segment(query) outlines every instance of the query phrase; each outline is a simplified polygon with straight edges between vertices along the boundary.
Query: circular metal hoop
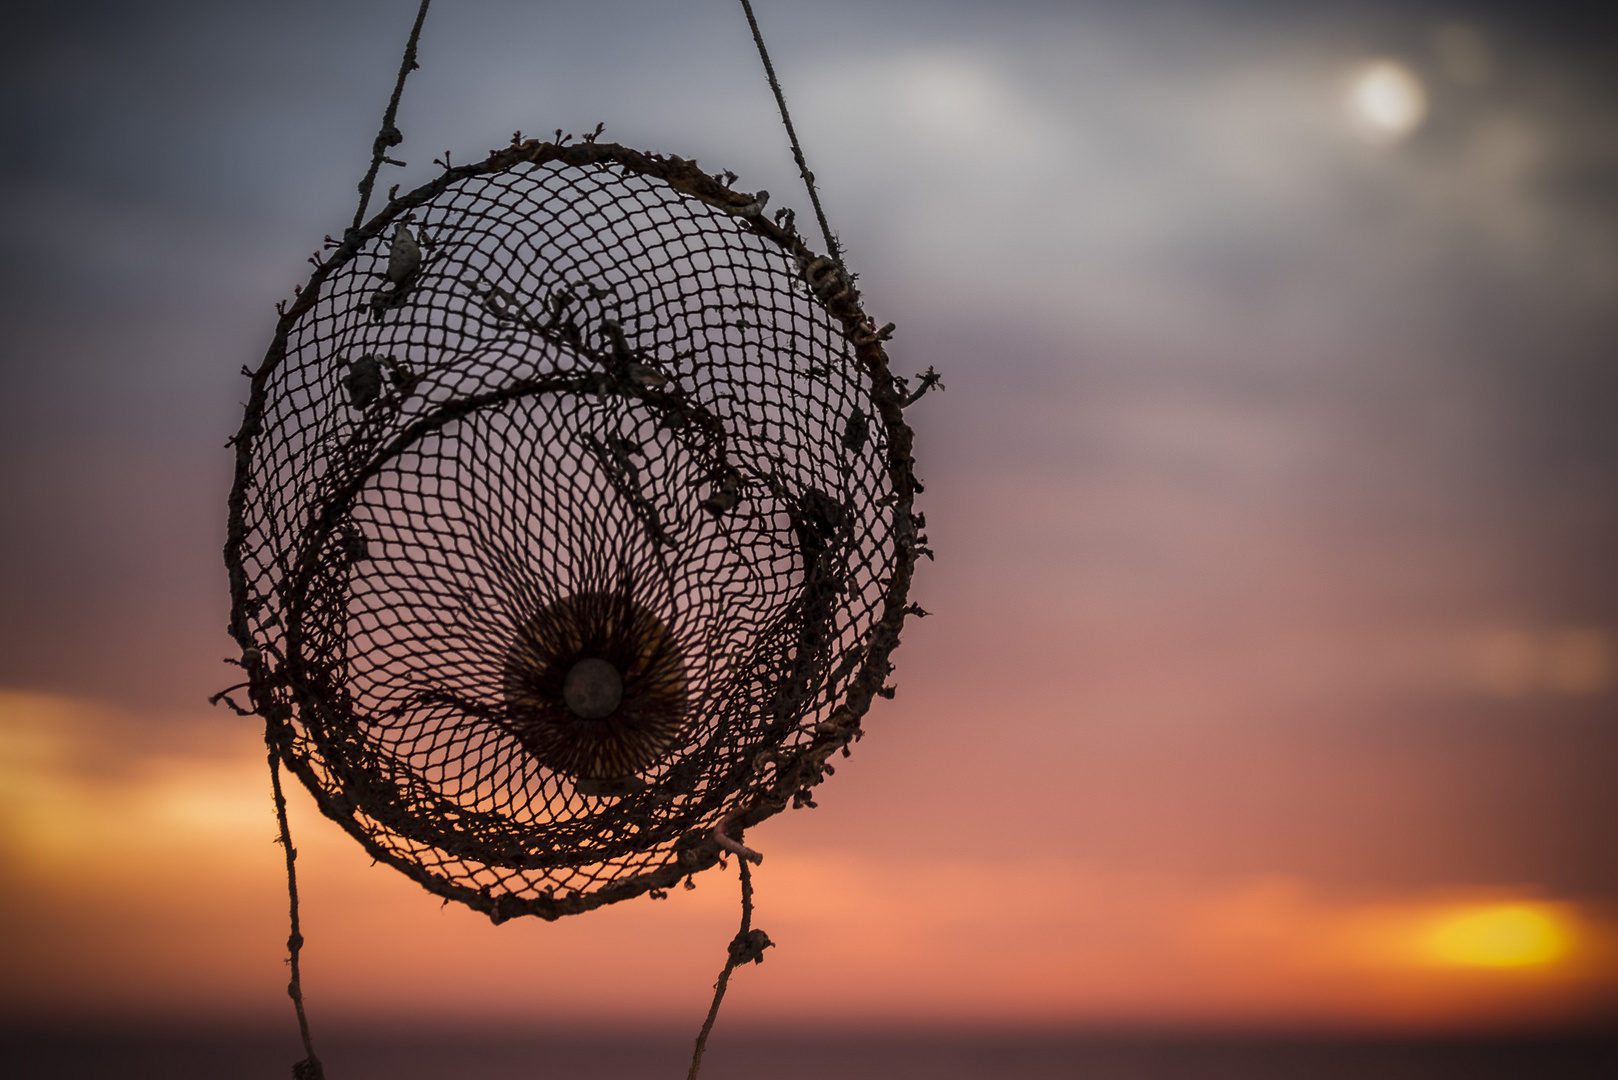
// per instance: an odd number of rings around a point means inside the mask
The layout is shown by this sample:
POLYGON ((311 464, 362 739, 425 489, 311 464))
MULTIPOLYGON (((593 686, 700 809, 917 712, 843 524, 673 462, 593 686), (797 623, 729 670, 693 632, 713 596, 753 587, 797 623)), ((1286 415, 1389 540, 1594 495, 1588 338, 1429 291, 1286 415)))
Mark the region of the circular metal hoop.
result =
POLYGON ((890 374, 882 340, 841 268, 762 213, 767 196, 736 192, 687 161, 589 141, 572 146, 528 141, 444 172, 336 242, 280 319, 238 432, 226 557, 233 593, 232 631, 275 749, 330 816, 372 852, 434 892, 502 919, 527 913, 550 919, 670 886, 719 861, 726 834, 809 800, 830 756, 860 735, 860 720, 890 673, 920 539, 903 383, 890 374))

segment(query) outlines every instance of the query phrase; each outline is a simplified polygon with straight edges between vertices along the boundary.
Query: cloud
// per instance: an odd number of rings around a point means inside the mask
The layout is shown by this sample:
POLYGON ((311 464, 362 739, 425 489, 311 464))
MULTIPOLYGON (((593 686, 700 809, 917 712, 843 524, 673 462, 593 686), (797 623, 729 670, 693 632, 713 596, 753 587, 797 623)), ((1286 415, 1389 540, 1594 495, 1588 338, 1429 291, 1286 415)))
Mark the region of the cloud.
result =
MULTIPOLYGON (((1175 1021, 1349 1025, 1457 1024, 1575 1017, 1607 1000, 1618 983, 1607 915, 1521 887, 1397 893, 1332 893, 1296 879, 1142 873, 1064 856, 1004 857, 983 849, 943 858, 798 846, 766 829, 750 839, 768 852, 758 873, 758 920, 781 945, 732 1003, 737 1015, 775 1022, 825 1017, 870 1024, 958 1018, 1007 1025, 1175 1021), (1520 977, 1458 975, 1435 962, 1423 943, 1445 917, 1514 903, 1547 913, 1570 943, 1563 954, 1525 966, 1520 977)), ((243 727, 153 746, 132 738, 131 718, 95 704, 45 695, 0 694, 0 846, 8 917, 31 928, 12 950, 7 1008, 40 1016, 272 1015, 280 999, 284 888, 258 738, 243 727)), ((604 1009, 654 1022, 694 1015, 735 917, 734 873, 712 873, 666 902, 642 900, 550 926, 529 921, 496 927, 460 908, 447 909, 401 876, 374 865, 293 787, 293 820, 304 909, 306 989, 328 1017, 588 1018, 604 1009)))
MULTIPOLYGON (((824 175, 863 178, 866 198, 847 209, 885 267, 899 250, 908 294, 931 312, 988 307, 1049 324, 1124 325, 1187 349, 1221 332, 1253 344, 1267 336, 1295 348, 1311 337, 1348 334, 1366 350, 1386 345, 1388 317, 1454 326, 1447 290, 1508 280, 1519 301, 1548 303, 1572 290, 1590 302, 1609 295, 1618 261, 1618 214, 1547 187, 1550 177, 1606 167, 1612 127, 1605 95, 1583 103, 1558 86, 1547 57, 1523 50, 1489 90, 1453 90, 1434 100, 1432 127, 1404 145, 1366 145, 1344 111, 1352 76, 1376 55, 1336 19, 1300 15, 1262 33, 1209 10, 1172 33, 1105 14, 1053 16, 1035 33, 988 33, 972 46, 929 47, 824 61, 799 94, 806 124, 823 133, 824 175)), ((1403 78, 1436 77, 1438 58, 1425 55, 1403 78)))

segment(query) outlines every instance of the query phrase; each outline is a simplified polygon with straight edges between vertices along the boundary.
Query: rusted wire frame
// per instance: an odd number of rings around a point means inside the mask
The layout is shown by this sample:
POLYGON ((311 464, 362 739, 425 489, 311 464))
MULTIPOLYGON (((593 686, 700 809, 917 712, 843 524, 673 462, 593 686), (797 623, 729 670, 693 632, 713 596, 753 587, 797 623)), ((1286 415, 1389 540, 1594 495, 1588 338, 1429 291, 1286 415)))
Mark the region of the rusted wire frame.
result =
POLYGON ((791 145, 792 152, 811 201, 828 254, 846 274, 841 248, 830 227, 820 202, 813 172, 809 169, 793 125, 785 99, 762 36, 750 0, 740 0, 748 22, 791 145))
MULTIPOLYGON (((589 142, 567 145, 530 140, 493 153, 483 161, 447 169, 433 181, 396 198, 366 224, 350 233, 321 261, 295 300, 284 309, 264 361, 251 375, 251 392, 234 445, 237 456, 225 553, 233 597, 231 632, 243 650, 243 665, 254 675, 249 690, 261 715, 289 709, 284 679, 270 675, 248 618, 249 591, 244 566, 245 516, 255 437, 262 432, 270 378, 286 358, 290 332, 319 300, 324 283, 368 244, 405 215, 464 179, 552 161, 574 166, 617 165, 736 215, 750 231, 775 243, 797 261, 821 305, 838 321, 869 384, 870 399, 886 434, 885 468, 893 495, 889 516, 893 571, 882 597, 882 614, 868 634, 864 659, 844 698, 808 744, 778 760, 773 779, 758 788, 745 809, 731 817, 735 827, 746 828, 774 815, 822 781, 827 759, 858 737, 860 720, 891 671, 890 654, 898 644, 913 567, 921 550, 913 508, 912 434, 903 417, 903 398, 889 369, 883 338, 860 306, 858 292, 839 268, 807 247, 796 233, 779 227, 757 212, 756 197, 729 189, 684 159, 640 152, 616 144, 589 142)), ((671 886, 718 861, 722 849, 710 838, 689 849, 689 859, 622 880, 585 895, 525 898, 507 894, 497 896, 445 880, 379 843, 353 820, 353 807, 339 805, 325 794, 308 763, 287 748, 281 759, 312 791, 323 813, 342 824, 376 859, 389 863, 435 894, 467 904, 498 922, 521 914, 553 919, 671 886)))
POLYGON ((279 827, 279 840, 284 850, 289 895, 290 927, 288 942, 290 976, 288 993, 294 1004, 306 1058, 293 1067, 296 1080, 323 1080, 323 1067, 314 1050, 304 1004, 301 983, 300 956, 303 940, 301 933, 295 862, 298 855, 290 835, 285 799, 280 781, 279 768, 282 751, 279 747, 275 724, 271 720, 266 727, 266 740, 274 803, 279 827))
POLYGON ((373 143, 373 156, 367 172, 358 187, 361 197, 352 225, 357 230, 363 221, 381 165, 388 161, 387 151, 402 142, 402 134, 397 127, 395 121, 405 82, 409 74, 420 66, 417 62, 417 46, 430 0, 421 1, 403 56, 395 87, 384 115, 382 126, 373 143))
POLYGON ((716 982, 714 995, 709 1011, 696 1039, 692 1060, 687 1080, 697 1080, 707 1041, 714 1025, 732 973, 743 960, 743 954, 739 946, 748 939, 753 911, 753 891, 748 858, 742 857, 737 860, 740 866, 741 900, 742 911, 740 929, 728 949, 727 961, 716 982))

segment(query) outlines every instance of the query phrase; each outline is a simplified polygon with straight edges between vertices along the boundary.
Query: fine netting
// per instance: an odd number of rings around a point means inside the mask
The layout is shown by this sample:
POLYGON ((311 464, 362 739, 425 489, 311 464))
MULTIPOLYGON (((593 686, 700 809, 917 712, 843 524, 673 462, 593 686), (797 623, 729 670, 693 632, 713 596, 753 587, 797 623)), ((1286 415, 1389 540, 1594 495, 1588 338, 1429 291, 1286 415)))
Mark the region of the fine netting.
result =
POLYGON ((480 163, 452 168, 344 236, 283 315, 239 434, 229 547, 236 633, 257 708, 270 722, 282 757, 330 815, 381 857, 434 891, 492 914, 558 916, 669 886, 720 858, 724 822, 748 825, 808 796, 831 753, 847 745, 888 672, 917 550, 904 394, 843 270, 761 211, 766 197, 734 192, 690 163, 603 144, 516 143, 480 163))

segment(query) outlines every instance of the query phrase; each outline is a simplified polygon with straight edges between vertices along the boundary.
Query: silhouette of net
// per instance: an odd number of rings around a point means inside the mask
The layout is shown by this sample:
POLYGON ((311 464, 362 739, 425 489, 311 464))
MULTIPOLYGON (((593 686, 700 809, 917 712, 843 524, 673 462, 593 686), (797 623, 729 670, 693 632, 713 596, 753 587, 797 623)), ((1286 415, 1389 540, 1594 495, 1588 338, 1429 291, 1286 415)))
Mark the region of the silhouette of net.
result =
POLYGON ((689 162, 590 143, 518 143, 399 198, 332 249, 282 317, 238 434, 229 546, 236 635, 256 710, 270 720, 273 742, 328 816, 430 890, 502 918, 533 913, 549 919, 669 886, 722 858, 716 826, 746 826, 808 797, 886 679, 918 550, 903 382, 890 376, 881 341, 841 269, 761 212, 765 196, 736 193, 689 162))

